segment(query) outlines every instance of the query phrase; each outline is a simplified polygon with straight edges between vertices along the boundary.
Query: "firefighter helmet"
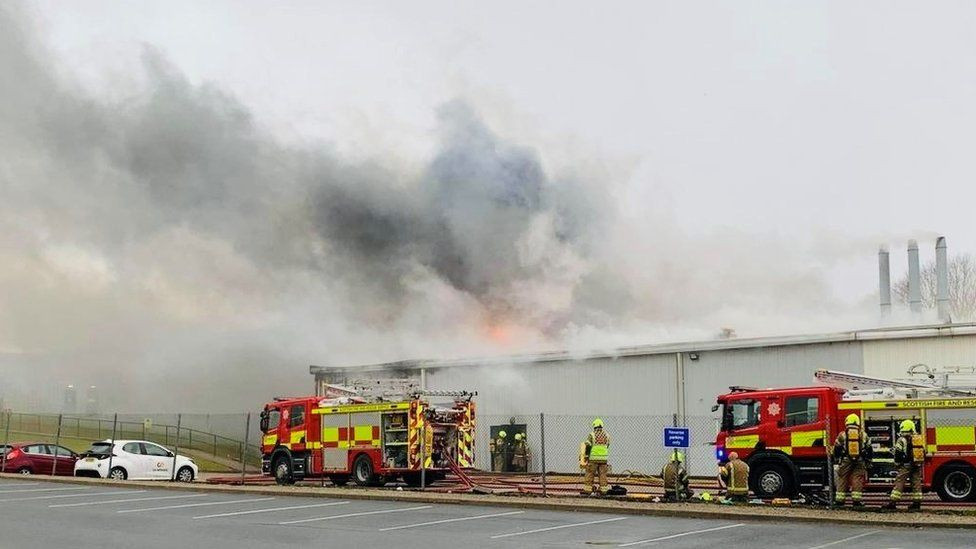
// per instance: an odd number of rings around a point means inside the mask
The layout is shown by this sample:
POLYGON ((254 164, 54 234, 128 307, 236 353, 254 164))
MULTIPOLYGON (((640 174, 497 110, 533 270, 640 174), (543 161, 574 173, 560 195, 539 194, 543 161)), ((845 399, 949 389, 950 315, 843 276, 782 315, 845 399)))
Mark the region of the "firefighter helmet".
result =
POLYGON ((603 423, 602 419, 598 418, 597 418, 593 420, 592 424, 593 428, 601 428, 603 427, 603 423))
POLYGON ((915 425, 913 421, 909 419, 905 419, 907 420, 902 421, 900 427, 900 432, 910 432, 914 433, 915 429, 915 425))
POLYGON ((522 439, 524 435, 521 433, 516 433, 514 436, 515 440, 517 441, 522 440, 522 439))
POLYGON ((672 454, 672 460, 679 463, 683 463, 684 461, 684 456, 683 452, 677 451, 673 451, 672 454))
POLYGON ((504 430, 502 430, 498 432, 498 436, 501 438, 506 438, 507 434, 504 430))
POLYGON ((859 425, 860 423, 860 419, 858 415, 852 413, 847 416, 846 421, 846 425, 859 425))

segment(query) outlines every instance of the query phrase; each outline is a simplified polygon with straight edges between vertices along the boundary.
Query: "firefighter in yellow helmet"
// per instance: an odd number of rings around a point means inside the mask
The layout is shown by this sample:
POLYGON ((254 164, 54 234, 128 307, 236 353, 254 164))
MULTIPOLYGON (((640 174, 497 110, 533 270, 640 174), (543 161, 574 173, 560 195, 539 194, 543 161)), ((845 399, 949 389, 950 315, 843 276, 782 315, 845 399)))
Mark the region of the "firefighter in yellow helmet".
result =
POLYGON ((669 453, 669 462, 662 468, 661 475, 664 486, 664 499, 667 501, 675 501, 683 499, 688 500, 693 494, 689 486, 689 477, 684 464, 684 453, 674 450, 669 453))
POLYGON ((925 455, 924 441, 921 436, 915 433, 915 424, 913 420, 907 419, 901 422, 898 437, 893 447, 894 459, 896 466, 897 474, 886 509, 895 509, 902 496, 906 485, 910 483, 912 502, 907 509, 911 510, 920 510, 922 497, 921 484, 921 468, 925 455))
POLYGON ((862 491, 867 478, 867 465, 870 461, 872 449, 868 437, 861 428, 859 415, 851 413, 846 419, 845 429, 836 437, 833 448, 833 457, 837 465, 836 472, 836 484, 835 505, 844 506, 849 492, 854 507, 862 507, 862 491))
POLYGON ((738 502, 745 502, 748 500, 749 488, 748 487, 750 466, 740 459, 738 453, 733 451, 728 456, 728 462, 719 467, 719 474, 726 487, 726 495, 730 500, 738 502))
POLYGON ((597 477, 600 495, 606 495, 609 489, 607 478, 608 468, 608 458, 610 439, 608 435, 604 430, 602 419, 597 418, 592 421, 592 431, 581 445, 581 465, 585 467, 584 485, 582 494, 587 495, 595 494, 593 483, 595 477, 597 477))
POLYGON ((513 456, 513 469, 517 472, 528 472, 529 453, 529 449, 527 445, 525 433, 517 433, 514 435, 513 456))
POLYGON ((490 450, 492 457, 493 471, 500 472, 504 472, 506 468, 506 460, 508 443, 507 442, 507 434, 504 430, 500 430, 497 434, 497 438, 490 441, 490 450))

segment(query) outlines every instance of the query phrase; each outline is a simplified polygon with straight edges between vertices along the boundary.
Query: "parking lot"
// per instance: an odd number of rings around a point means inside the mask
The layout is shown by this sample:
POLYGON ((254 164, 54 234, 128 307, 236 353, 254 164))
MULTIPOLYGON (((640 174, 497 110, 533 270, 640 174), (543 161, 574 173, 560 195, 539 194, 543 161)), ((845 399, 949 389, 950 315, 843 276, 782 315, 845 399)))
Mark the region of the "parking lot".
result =
POLYGON ((685 519, 529 510, 511 508, 216 493, 121 487, 118 483, 95 486, 47 483, 33 478, 0 480, 0 546, 53 547, 59 546, 98 547, 129 545, 143 547, 200 547, 229 548, 281 546, 303 546, 308 543, 370 547, 389 546, 457 549, 458 545, 509 547, 570 547, 600 545, 624 547, 654 546, 677 547, 702 547, 720 543, 746 547, 773 544, 782 548, 864 547, 869 548, 920 547, 954 548, 972 547, 973 532, 969 530, 903 529, 864 528, 829 525, 685 519))

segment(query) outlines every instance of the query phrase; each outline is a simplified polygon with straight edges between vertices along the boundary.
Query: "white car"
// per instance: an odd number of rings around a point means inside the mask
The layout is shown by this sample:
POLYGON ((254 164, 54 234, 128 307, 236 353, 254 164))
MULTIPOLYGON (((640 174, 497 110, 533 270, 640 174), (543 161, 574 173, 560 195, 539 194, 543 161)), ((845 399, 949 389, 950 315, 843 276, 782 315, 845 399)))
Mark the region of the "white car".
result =
MULTIPOLYGON (((151 442, 138 440, 116 440, 109 467, 111 440, 93 442, 90 449, 80 455, 74 466, 74 475, 80 477, 111 478, 117 480, 169 480, 173 479, 174 453, 160 445, 151 442)), ((180 455, 175 456, 175 479, 181 482, 192 482, 198 475, 198 467, 190 458, 180 455)))

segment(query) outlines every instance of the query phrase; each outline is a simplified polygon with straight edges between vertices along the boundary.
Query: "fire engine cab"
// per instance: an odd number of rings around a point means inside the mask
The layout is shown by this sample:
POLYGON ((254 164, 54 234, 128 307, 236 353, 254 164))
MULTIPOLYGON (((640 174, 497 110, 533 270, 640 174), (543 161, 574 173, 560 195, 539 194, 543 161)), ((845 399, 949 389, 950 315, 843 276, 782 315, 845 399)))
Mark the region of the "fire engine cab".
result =
POLYGON ((729 393, 719 396, 713 411, 721 411, 721 426, 716 439, 716 457, 724 462, 733 450, 750 465, 750 489, 759 497, 791 497, 800 492, 815 493, 827 489, 832 468, 830 452, 837 434, 844 430, 845 417, 857 413, 873 449, 868 475, 867 489, 890 490, 895 475, 892 449, 901 421, 912 420, 924 442, 925 453, 922 468, 924 489, 936 491, 942 500, 953 502, 976 501, 976 390, 953 388, 948 374, 941 381, 926 366, 918 365, 909 370, 910 375, 926 374, 924 382, 888 380, 820 369, 814 376, 822 385, 776 389, 761 389, 733 386, 729 393))
POLYGON ((277 398, 264 406, 259 424, 262 431, 262 472, 273 476, 278 484, 291 484, 298 480, 312 478, 328 478, 336 485, 346 485, 350 479, 360 485, 378 485, 401 478, 409 485, 420 485, 422 469, 430 482, 442 478, 448 470, 472 467, 474 457, 475 403, 470 399, 477 394, 463 391, 425 391, 409 389, 406 394, 392 395, 388 392, 378 395, 376 388, 351 388, 329 385, 323 397, 277 398))

